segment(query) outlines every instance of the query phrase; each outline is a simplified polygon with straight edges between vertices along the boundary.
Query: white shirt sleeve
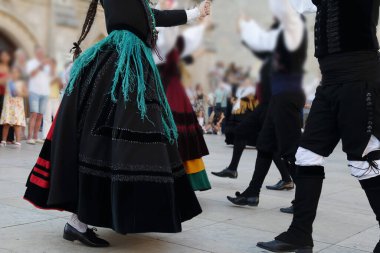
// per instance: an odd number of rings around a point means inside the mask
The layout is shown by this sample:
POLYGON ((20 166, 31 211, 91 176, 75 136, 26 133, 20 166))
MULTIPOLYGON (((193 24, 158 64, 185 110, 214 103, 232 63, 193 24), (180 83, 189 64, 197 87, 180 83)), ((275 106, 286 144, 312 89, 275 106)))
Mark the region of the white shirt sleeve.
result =
POLYGON ((297 12, 301 14, 314 13, 317 11, 317 7, 312 3, 312 0, 290 0, 291 3, 293 7, 297 12))
POLYGON ((30 60, 27 62, 26 69, 27 74, 29 75, 38 68, 40 64, 36 59, 31 59, 33 60, 30 60))
POLYGON ((300 45, 302 42, 304 36, 305 28, 305 24, 301 17, 301 15, 294 10, 288 2, 288 5, 283 8, 285 8, 284 15, 281 17, 280 22, 281 22, 284 33, 286 46, 287 46, 288 50, 293 51, 297 50, 300 45))
POLYGON ((189 28, 184 31, 182 35, 184 39, 185 43, 185 47, 183 52, 182 53, 181 57, 185 57, 188 56, 196 51, 201 45, 203 41, 205 29, 207 27, 203 24, 195 26, 189 28))
POLYGON ((156 64, 160 64, 165 62, 167 60, 165 59, 167 55, 173 48, 174 47, 178 37, 179 29, 178 27, 161 27, 156 29, 160 32, 158 34, 158 38, 156 46, 160 55, 163 59, 163 60, 159 59, 159 57, 155 54, 157 53, 153 53, 154 60, 156 64))
POLYGON ((186 10, 187 19, 187 23, 189 24, 194 22, 195 21, 199 18, 201 13, 200 12, 199 8, 194 8, 190 10, 186 10))
POLYGON ((273 51, 276 45, 279 33, 280 33, 280 29, 273 30, 267 31, 263 29, 253 20, 247 21, 241 20, 239 25, 240 25, 241 36, 243 41, 253 50, 260 52, 269 51, 273 51))

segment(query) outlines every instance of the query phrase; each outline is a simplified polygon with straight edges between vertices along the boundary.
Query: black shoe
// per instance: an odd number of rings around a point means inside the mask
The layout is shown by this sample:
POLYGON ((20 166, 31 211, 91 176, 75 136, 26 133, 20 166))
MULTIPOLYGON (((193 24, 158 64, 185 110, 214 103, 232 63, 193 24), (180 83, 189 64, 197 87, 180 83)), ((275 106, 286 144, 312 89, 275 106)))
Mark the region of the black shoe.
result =
POLYGON ((67 222, 64 229, 63 239, 70 241, 79 241, 85 245, 91 247, 108 247, 110 244, 106 241, 100 238, 99 239, 96 233, 95 234, 96 229, 95 228, 91 229, 87 229, 86 233, 81 233, 76 229, 69 224, 67 222))
POLYGON ((238 176, 238 172, 233 170, 231 170, 227 168, 219 172, 210 172, 214 175, 219 177, 228 178, 236 179, 238 176))
POLYGON ((310 246, 298 246, 291 244, 283 242, 276 240, 272 240, 274 241, 266 242, 261 242, 257 243, 257 247, 273 252, 287 252, 306 253, 311 253, 313 252, 313 248, 310 246))
POLYGON ((276 190, 280 191, 285 190, 290 190, 294 189, 294 183, 292 182, 286 182, 282 180, 280 180, 277 184, 270 186, 266 186, 267 189, 272 190, 276 190))
POLYGON ((293 205, 291 206, 286 208, 282 208, 279 210, 283 213, 292 214, 294 214, 294 207, 293 205))
POLYGON ((246 197, 242 196, 238 191, 235 195, 237 196, 235 197, 233 197, 227 196, 227 199, 232 203, 236 205, 243 206, 258 206, 259 202, 259 197, 246 197))
POLYGON ((374 253, 380 253, 380 240, 373 252, 374 253))

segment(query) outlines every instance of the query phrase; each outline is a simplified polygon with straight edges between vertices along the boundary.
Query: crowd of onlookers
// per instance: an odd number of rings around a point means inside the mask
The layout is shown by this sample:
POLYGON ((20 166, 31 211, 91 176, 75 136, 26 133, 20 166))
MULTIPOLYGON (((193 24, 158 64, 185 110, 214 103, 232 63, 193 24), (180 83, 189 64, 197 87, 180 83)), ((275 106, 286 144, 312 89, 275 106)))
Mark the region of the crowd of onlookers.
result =
MULTIPOLYGON (((1 146, 12 145, 19 147, 23 139, 28 144, 34 145, 38 143, 43 143, 53 122, 53 118, 58 109, 64 87, 67 82, 67 75, 57 73, 57 62, 52 58, 47 56, 44 49, 36 46, 33 58, 29 58, 21 49, 13 53, 0 49, 0 122, 1 146)), ((227 67, 221 62, 217 62, 213 69, 209 73, 210 92, 205 95, 202 85, 197 84, 194 89, 187 88, 188 95, 196 113, 199 122, 205 133, 216 134, 224 133, 226 123, 231 114, 239 108, 241 98, 256 94, 253 80, 251 80, 249 71, 231 64, 227 67)))
POLYGON ((61 92, 64 86, 64 79, 57 71, 57 64, 55 59, 47 56, 44 49, 36 46, 34 56, 28 60, 27 56, 21 49, 13 53, 0 49, 0 118, 1 146, 12 145, 17 147, 21 147, 21 141, 26 139, 26 143, 33 145, 44 142, 60 103, 61 97, 61 92))
POLYGON ((250 69, 246 69, 239 67, 232 63, 226 67, 223 62, 217 62, 213 68, 209 73, 209 82, 210 92, 205 95, 202 85, 197 84, 194 89, 188 88, 187 91, 188 95, 196 113, 199 122, 206 134, 220 134, 224 133, 226 124, 232 114, 238 111, 241 105, 241 101, 243 98, 255 96, 255 86, 254 81, 250 76, 250 69))

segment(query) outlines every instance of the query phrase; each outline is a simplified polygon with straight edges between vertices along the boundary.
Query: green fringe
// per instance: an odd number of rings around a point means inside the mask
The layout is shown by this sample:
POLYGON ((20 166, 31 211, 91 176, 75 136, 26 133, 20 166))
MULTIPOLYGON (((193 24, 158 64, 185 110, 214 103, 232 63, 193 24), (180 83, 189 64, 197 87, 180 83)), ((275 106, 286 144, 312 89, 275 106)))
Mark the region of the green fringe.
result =
POLYGON ((131 32, 123 30, 110 33, 107 37, 84 52, 76 59, 71 70, 70 81, 66 90, 66 94, 70 95, 74 89, 77 81, 81 75, 85 67, 92 63, 92 62, 105 47, 111 46, 117 51, 118 55, 117 66, 113 80, 113 84, 110 92, 112 100, 116 103, 116 89, 117 85, 121 80, 122 86, 122 93, 125 102, 129 101, 129 94, 137 89, 137 105, 142 120, 146 119, 149 120, 147 116, 147 111, 145 98, 146 86, 144 78, 144 73, 150 68, 152 72, 155 84, 157 97, 163 110, 162 119, 163 127, 167 138, 172 144, 177 140, 178 136, 177 130, 170 107, 168 103, 158 70, 156 66, 152 54, 152 50, 144 42, 131 32), (144 55, 149 65, 145 66, 142 60, 144 55))

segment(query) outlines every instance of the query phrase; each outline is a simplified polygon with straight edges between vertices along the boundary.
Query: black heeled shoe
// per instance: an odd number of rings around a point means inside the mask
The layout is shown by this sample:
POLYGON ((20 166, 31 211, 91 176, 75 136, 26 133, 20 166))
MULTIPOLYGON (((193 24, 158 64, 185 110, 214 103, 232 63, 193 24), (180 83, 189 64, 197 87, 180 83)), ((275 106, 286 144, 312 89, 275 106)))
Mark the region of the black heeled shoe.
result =
POLYGON ((219 172, 211 172, 213 175, 224 178, 229 178, 236 179, 238 176, 238 172, 234 170, 231 170, 227 168, 219 172))
POLYGON ((273 252, 287 252, 306 253, 311 253, 313 252, 313 248, 310 246, 299 246, 283 242, 276 240, 272 240, 274 241, 266 242, 261 242, 257 243, 257 247, 273 252))
POLYGON ((259 197, 246 197, 241 195, 240 192, 237 192, 235 193, 236 197, 233 197, 227 196, 227 199, 232 203, 236 205, 243 206, 258 206, 259 202, 259 197))
POLYGON ((86 232, 85 233, 81 233, 76 229, 69 224, 67 222, 64 229, 63 237, 65 240, 72 241, 79 241, 83 244, 90 247, 106 247, 110 246, 109 242, 98 237, 99 236, 95 233, 96 229, 95 228, 91 229, 88 228, 86 232))
POLYGON ((294 207, 292 204, 292 206, 285 208, 280 208, 280 211, 283 213, 290 214, 294 214, 294 207))
POLYGON ((290 190, 294 189, 294 183, 292 182, 286 182, 282 180, 281 180, 276 184, 271 186, 267 186, 265 187, 269 190, 275 190, 279 191, 286 190, 290 190))

